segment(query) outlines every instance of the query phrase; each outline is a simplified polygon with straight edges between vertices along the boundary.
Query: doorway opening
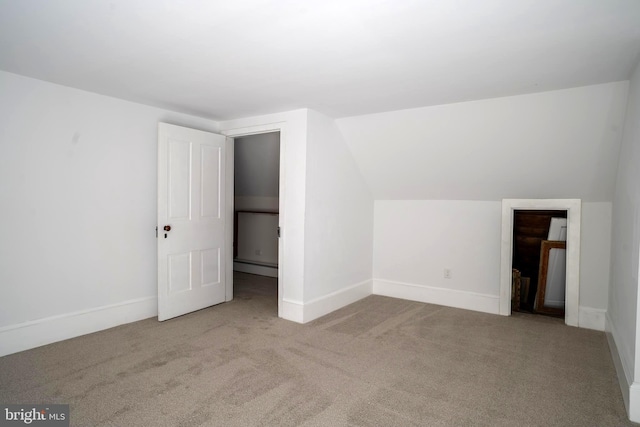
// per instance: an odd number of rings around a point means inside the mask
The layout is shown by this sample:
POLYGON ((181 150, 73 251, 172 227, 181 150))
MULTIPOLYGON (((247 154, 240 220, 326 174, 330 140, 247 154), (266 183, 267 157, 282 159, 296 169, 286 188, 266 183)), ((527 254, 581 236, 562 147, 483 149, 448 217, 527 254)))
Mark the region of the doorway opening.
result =
POLYGON ((246 299, 263 299, 266 305, 273 308, 273 312, 277 314, 278 289, 280 202, 280 132, 269 132, 235 137, 234 142, 233 245, 234 297, 246 299))
POLYGON ((565 312, 564 317, 566 325, 579 326, 579 289, 580 279, 579 275, 580 255, 581 199, 503 199, 502 204, 502 233, 500 287, 500 315, 511 315, 512 308, 513 270, 512 272, 513 261, 514 241, 513 236, 515 212, 519 210, 549 210, 566 211, 567 218, 566 241, 565 304, 565 312))
POLYGON ((512 286, 512 311, 516 311, 548 315, 565 318, 565 298, 567 210, 515 210, 513 227, 512 286))

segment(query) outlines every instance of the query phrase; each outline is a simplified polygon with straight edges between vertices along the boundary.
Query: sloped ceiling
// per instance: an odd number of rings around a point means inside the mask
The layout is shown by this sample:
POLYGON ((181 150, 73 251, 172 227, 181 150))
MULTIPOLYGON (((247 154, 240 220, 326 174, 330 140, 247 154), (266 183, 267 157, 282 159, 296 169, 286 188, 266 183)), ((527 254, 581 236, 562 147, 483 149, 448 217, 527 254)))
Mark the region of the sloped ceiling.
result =
POLYGON ((628 79, 640 48, 640 0, 325 0, 319 1, 272 0, 209 1, 201 0, 0 0, 0 69, 64 85, 219 120, 308 107, 334 117, 342 117, 425 106, 566 88, 628 79))
POLYGON ((505 198, 577 198, 592 202, 612 201, 626 106, 628 81, 555 91, 443 105, 338 119, 337 123, 375 199, 497 200, 505 198))

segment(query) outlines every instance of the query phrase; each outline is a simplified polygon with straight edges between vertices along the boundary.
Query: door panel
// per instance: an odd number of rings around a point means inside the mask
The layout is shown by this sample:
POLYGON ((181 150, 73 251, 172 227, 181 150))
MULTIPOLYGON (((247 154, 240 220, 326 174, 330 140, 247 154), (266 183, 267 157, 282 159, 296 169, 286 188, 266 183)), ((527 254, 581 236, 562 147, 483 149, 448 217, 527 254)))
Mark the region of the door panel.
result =
POLYGON ((213 286, 220 283, 220 272, 221 268, 220 261, 220 249, 212 250, 201 251, 201 260, 202 272, 201 277, 202 281, 201 286, 213 286))
POLYGON ((184 253, 182 254, 172 254, 168 255, 169 261, 169 294, 173 294, 185 291, 191 290, 191 253, 184 253))
POLYGON ((190 217, 190 205, 189 201, 190 191, 190 178, 192 174, 191 161, 190 162, 192 145, 189 141, 181 141, 173 139, 168 139, 169 151, 169 174, 168 178, 169 190, 169 219, 185 219, 190 217))
POLYGON ((160 123, 158 149, 158 319, 164 320, 220 303, 225 301, 225 277, 223 269, 225 261, 225 150, 226 138, 223 136, 167 124, 160 123), (165 232, 165 225, 171 228, 165 232))
POLYGON ((211 217, 220 218, 220 210, 221 206, 220 193, 220 179, 219 172, 221 169, 222 153, 219 148, 205 146, 201 148, 201 162, 202 178, 201 185, 202 189, 201 196, 201 217, 211 217))

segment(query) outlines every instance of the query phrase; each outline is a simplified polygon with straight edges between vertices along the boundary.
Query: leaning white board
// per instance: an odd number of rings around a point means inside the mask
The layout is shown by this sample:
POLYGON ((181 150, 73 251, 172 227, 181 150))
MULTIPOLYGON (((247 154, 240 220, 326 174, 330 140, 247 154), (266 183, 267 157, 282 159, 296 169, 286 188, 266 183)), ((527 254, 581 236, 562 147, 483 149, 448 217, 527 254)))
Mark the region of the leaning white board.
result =
MULTIPOLYGON (((549 260, 546 287, 544 306, 552 308, 564 308, 565 302, 566 274, 566 249, 551 248, 549 252, 549 260)), ((547 240, 560 241, 566 241, 567 231, 567 218, 552 218, 549 232, 547 240)))

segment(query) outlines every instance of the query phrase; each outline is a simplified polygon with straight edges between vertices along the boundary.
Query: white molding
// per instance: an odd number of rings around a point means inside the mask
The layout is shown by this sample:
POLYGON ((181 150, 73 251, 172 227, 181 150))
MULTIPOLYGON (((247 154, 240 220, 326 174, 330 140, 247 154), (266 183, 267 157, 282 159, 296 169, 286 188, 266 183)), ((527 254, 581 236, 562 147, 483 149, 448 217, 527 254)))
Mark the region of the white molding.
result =
POLYGON ((110 305, 58 315, 8 326, 0 328, 0 356, 6 355, 99 331, 121 325, 157 316, 157 297, 142 298, 130 300, 110 305))
POLYGON ((624 364, 620 355, 612 333, 610 329, 610 321, 607 314, 607 327, 605 329, 610 351, 617 375, 619 384, 625 407, 628 411, 629 405, 630 383, 625 371, 624 364))
POLYGON ((603 309, 599 309, 583 306, 579 306, 579 327, 589 329, 601 331, 605 331, 605 327, 606 315, 607 311, 603 309))
POLYGON ((636 381, 629 387, 629 403, 627 407, 627 415, 629 416, 629 420, 633 421, 635 423, 640 423, 640 383, 636 381))
POLYGON ((500 300, 498 296, 459 290, 443 288, 378 279, 373 279, 373 294, 422 302, 476 311, 494 314, 499 314, 500 310, 499 304, 500 300))
POLYGON ((304 312, 303 319, 304 323, 314 320, 332 312, 355 302, 372 294, 373 286, 372 281, 369 279, 364 281, 339 290, 318 298, 312 300, 304 304, 304 312))
POLYGON ((629 366, 630 360, 618 351, 617 341, 619 340, 617 330, 608 313, 606 315, 605 331, 609 346, 612 359, 614 364, 627 413, 631 421, 640 422, 640 383, 634 382, 631 373, 629 366))
POLYGON ((515 210, 567 210, 568 228, 567 228, 565 314, 565 324, 572 326, 579 326, 580 243, 581 235, 581 199, 502 199, 502 229, 500 281, 500 314, 509 316, 511 312, 512 263, 513 243, 513 219, 515 210))
POLYGON ((282 298, 279 305, 279 317, 287 320, 299 323, 303 323, 304 315, 304 307, 301 302, 282 298))
MULTIPOLYGON (((236 137, 253 135, 274 132, 279 132, 286 126, 287 122, 286 120, 279 120, 271 121, 271 119, 267 119, 266 123, 254 125, 234 127, 220 131, 221 134, 227 136, 234 138, 236 137)), ((258 120, 260 117, 254 119, 258 120)))
POLYGON ((279 268, 239 262, 233 261, 233 270, 236 271, 252 274, 271 277, 278 278, 278 269, 279 268))
POLYGON ((234 193, 235 184, 234 159, 235 153, 235 147, 234 140, 227 136, 225 140, 225 229, 225 243, 224 252, 226 256, 224 257, 225 279, 225 301, 228 302, 233 299, 233 278, 234 264, 233 260, 234 254, 233 246, 234 234, 235 191, 234 193))
POLYGON ((640 423, 640 382, 633 382, 629 389, 629 398, 628 413, 629 419, 633 422, 640 423))

